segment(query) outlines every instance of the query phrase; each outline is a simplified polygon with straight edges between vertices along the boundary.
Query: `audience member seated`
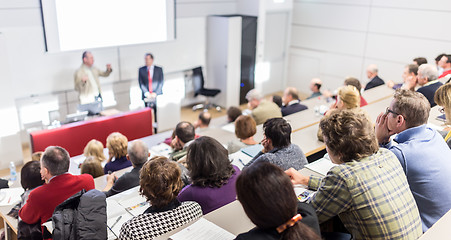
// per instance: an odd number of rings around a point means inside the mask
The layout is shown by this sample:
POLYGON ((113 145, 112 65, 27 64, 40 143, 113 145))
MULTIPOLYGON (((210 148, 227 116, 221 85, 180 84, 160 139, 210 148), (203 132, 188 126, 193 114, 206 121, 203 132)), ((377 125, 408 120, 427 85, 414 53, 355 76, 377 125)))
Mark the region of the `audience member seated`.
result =
POLYGON ((89 157, 89 156, 93 156, 94 158, 100 162, 103 162, 106 158, 104 154, 104 148, 103 143, 95 139, 91 139, 85 147, 84 150, 84 156, 89 157))
MULTIPOLYGON (((46 182, 41 178, 40 169, 40 162, 33 160, 28 162, 22 167, 21 172, 21 185, 25 192, 21 196, 21 201, 12 208, 8 215, 18 219, 18 212, 24 205, 27 200, 30 193, 33 190, 37 187, 42 185, 46 182)), ((42 156, 42 151, 41 154, 42 156)))
POLYGON ((443 85, 437 78, 438 74, 437 69, 432 65, 428 64, 424 64, 420 66, 419 66, 418 70, 417 81, 420 86, 422 86, 416 91, 424 95, 428 100, 430 104, 430 107, 434 107, 436 104, 434 101, 434 95, 437 89, 442 85, 443 85))
POLYGON ((291 134, 292 130, 290 125, 284 118, 273 118, 267 120, 263 125, 264 137, 261 143, 264 147, 262 151, 257 154, 246 166, 249 166, 255 162, 264 161, 272 163, 278 166, 284 170, 291 168, 299 169, 303 168, 306 163, 307 165, 307 160, 301 149, 296 145, 291 143, 291 134))
POLYGON ((451 150, 437 131, 431 128, 426 125, 430 111, 430 107, 428 101, 422 94, 406 90, 400 89, 395 93, 394 98, 385 113, 381 113, 377 118, 376 125, 376 135, 379 143, 393 152, 397 157, 401 164, 407 177, 408 182, 419 209, 423 227, 423 232, 427 230, 451 208, 451 184, 442 184, 449 182, 449 176, 451 176, 451 164, 449 164, 451 157, 451 150), (395 138, 391 142, 390 137, 397 134, 395 138))
POLYGON ((413 63, 417 65, 418 66, 422 65, 423 64, 427 64, 428 62, 426 58, 422 57, 418 57, 413 59, 413 63))
POLYGON ((63 148, 56 146, 51 146, 46 148, 40 163, 41 167, 40 171, 42 178, 47 183, 42 186, 36 188, 29 193, 28 199, 23 207, 19 210, 19 216, 22 221, 28 224, 43 223, 47 221, 52 215, 56 206, 60 204, 68 198, 83 189, 87 191, 95 188, 92 176, 87 174, 77 175, 73 175, 68 172, 70 161, 69 153, 63 148))
POLYGON ((107 138, 107 142, 106 144, 108 149, 109 157, 108 161, 104 168, 104 173, 107 174, 111 172, 117 171, 131 166, 132 165, 130 161, 128 161, 126 157, 127 153, 128 140, 127 137, 118 132, 112 132, 107 138))
POLYGON ((172 147, 174 151, 170 155, 169 159, 176 161, 180 160, 181 158, 185 157, 187 150, 188 146, 191 144, 195 137, 195 129, 194 127, 191 123, 183 121, 177 124, 173 134, 174 136, 171 143, 171 147, 172 147))
POLYGON ((210 113, 208 112, 201 112, 198 117, 198 119, 193 125, 195 128, 196 133, 201 133, 209 128, 209 125, 212 117, 210 113))
POLYGON ((285 172, 292 178, 293 184, 303 184, 318 192, 311 199, 310 205, 315 208, 320 224, 338 215, 342 223, 352 235, 352 239, 416 239, 422 235, 421 223, 418 210, 401 166, 393 153, 383 148, 379 149, 374 130, 373 124, 367 119, 365 115, 348 110, 335 110, 327 117, 321 120, 320 127, 323 133, 327 151, 332 162, 338 165, 331 168, 325 177, 305 176, 292 168, 285 172))
POLYGON ((135 140, 129 144, 127 152, 127 158, 132 164, 133 168, 130 172, 124 173, 121 177, 117 178, 115 173, 109 174, 107 177, 107 185, 104 190, 106 197, 109 197, 116 194, 124 191, 130 189, 139 185, 139 181, 140 171, 143 165, 148 159, 150 156, 149 150, 146 144, 140 140, 135 140))
POLYGON ((33 153, 31 157, 31 160, 34 161, 40 161, 43 153, 42 151, 38 151, 38 152, 33 153))
POLYGON ((402 75, 403 81, 403 83, 401 83, 395 84, 393 81, 389 80, 386 85, 390 88, 395 89, 395 90, 400 88, 407 89, 414 91, 417 83, 418 65, 416 64, 410 64, 406 66, 405 67, 402 75))
POLYGON ((450 75, 451 73, 451 55, 446 54, 442 56, 438 63, 439 66, 443 69, 443 73, 442 73, 438 76, 439 80, 441 78, 447 78, 448 81, 449 77, 448 75, 450 75))
POLYGON ((439 77, 443 72, 445 70, 441 67, 439 63, 442 57, 446 55, 445 53, 441 53, 443 54, 439 54, 435 59, 435 63, 437 67, 439 77))
POLYGON ((255 120, 257 125, 264 123, 267 119, 273 118, 276 117, 280 117, 282 116, 280 108, 273 102, 264 100, 263 97, 259 91, 255 89, 251 89, 246 95, 246 98, 248 102, 248 106, 251 111, 251 115, 254 119, 255 120))
POLYGON ((200 205, 195 202, 188 201, 182 203, 176 198, 182 187, 182 183, 180 176, 181 172, 176 163, 163 157, 155 157, 144 164, 141 170, 140 181, 140 192, 147 200, 152 205, 141 214, 134 217, 122 225, 120 233, 119 239, 151 239, 184 225, 201 217, 202 213, 200 205))
POLYGON ((355 87, 359 93, 360 99, 360 107, 362 107, 368 105, 367 101, 365 100, 361 94, 361 90, 362 86, 360 82, 357 78, 351 77, 347 77, 344 82, 344 86, 346 86, 350 85, 355 87))
MULTIPOLYGON (((451 84, 445 84, 438 89, 435 94, 434 99, 437 104, 443 108, 439 109, 441 113, 445 113, 446 119, 446 124, 450 125, 451 123, 451 84)), ((451 148, 451 127, 444 128, 443 131, 440 131, 449 147, 451 148)))
POLYGON ((234 122, 238 117, 242 115, 242 113, 241 109, 237 107, 232 106, 228 108, 227 113, 227 118, 229 123, 234 122))
POLYGON ((282 116, 286 116, 294 113, 302 111, 307 109, 307 106, 304 105, 300 103, 299 94, 296 88, 292 87, 289 87, 285 89, 282 100, 283 104, 282 109, 281 107, 282 116))
POLYGON ((203 214, 206 214, 236 200, 235 182, 240 172, 239 168, 231 164, 228 157, 227 150, 216 140, 210 137, 204 136, 197 139, 189 146, 187 156, 187 163, 192 184, 182 189, 177 198, 180 202, 189 201, 195 201, 201 206, 203 214))
POLYGON ((373 64, 372 64, 367 67, 367 71, 366 71, 369 81, 365 87, 364 91, 365 90, 367 90, 385 84, 383 80, 378 76, 378 70, 377 65, 373 64))
MULTIPOLYGON (((333 104, 328 112, 325 113, 326 117, 330 114, 331 110, 335 109, 342 110, 347 109, 364 114, 366 115, 368 119, 370 119, 368 113, 367 115, 366 111, 359 107, 360 105, 360 93, 354 86, 348 85, 349 86, 344 86, 339 88, 337 97, 337 101, 333 104)), ((321 128, 319 128, 317 134, 318 139, 319 141, 323 141, 323 135, 321 131, 321 128)))
POLYGON ((305 240, 320 240, 320 233, 318 221, 315 211, 309 204, 299 202, 296 196, 289 178, 279 167, 267 162, 258 162, 245 169, 238 178, 236 185, 237 193, 237 197, 243 207, 246 214, 257 227, 245 233, 239 234, 236 239, 238 240, 255 239, 292 240, 290 239, 305 240))
POLYGON ((256 125, 255 121, 252 117, 243 115, 239 116, 235 122, 235 134, 238 139, 233 140, 229 142, 227 147, 229 155, 236 152, 243 148, 257 144, 258 144, 254 139, 253 137, 256 133, 256 125))
POLYGON ((92 176, 94 178, 96 178, 104 175, 104 171, 102 167, 100 162, 94 157, 92 156, 88 156, 84 161, 81 166, 80 172, 82 173, 80 174, 88 174, 92 176))
POLYGON ((271 101, 275 103, 279 108, 281 108, 283 104, 282 99, 283 98, 277 95, 273 95, 271 98, 271 101))
POLYGON ((313 78, 310 83, 310 89, 312 92, 312 93, 307 99, 315 98, 320 96, 323 94, 320 91, 320 89, 322 85, 322 81, 318 78, 313 78))

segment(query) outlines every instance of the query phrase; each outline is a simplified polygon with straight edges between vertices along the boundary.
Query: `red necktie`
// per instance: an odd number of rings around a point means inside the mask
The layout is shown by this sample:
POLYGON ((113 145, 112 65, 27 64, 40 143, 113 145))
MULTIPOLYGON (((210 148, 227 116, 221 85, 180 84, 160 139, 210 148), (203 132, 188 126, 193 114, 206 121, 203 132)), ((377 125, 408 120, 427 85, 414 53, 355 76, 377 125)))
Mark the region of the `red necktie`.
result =
POLYGON ((148 70, 149 87, 149 92, 152 93, 152 77, 150 73, 150 67, 148 70))

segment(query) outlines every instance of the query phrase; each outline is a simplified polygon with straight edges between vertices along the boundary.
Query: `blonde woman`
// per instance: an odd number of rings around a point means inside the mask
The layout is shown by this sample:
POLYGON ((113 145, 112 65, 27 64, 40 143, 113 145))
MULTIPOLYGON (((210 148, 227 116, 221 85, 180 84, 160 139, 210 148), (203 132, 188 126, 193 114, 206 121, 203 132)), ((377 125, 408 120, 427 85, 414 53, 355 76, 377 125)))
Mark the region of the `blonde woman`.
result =
POLYGON ((127 155, 128 141, 127 137, 122 134, 118 132, 113 132, 107 137, 107 141, 106 145, 108 149, 109 158, 107 163, 104 168, 104 172, 106 175, 109 171, 113 172, 125 168, 132 166, 131 162, 126 158, 127 155))
MULTIPOLYGON (((326 117, 330 115, 331 110, 337 109, 340 110, 348 109, 357 112, 364 114, 368 118, 366 119, 370 119, 368 113, 367 115, 366 111, 360 108, 360 94, 356 87, 351 85, 347 85, 339 88, 338 91, 337 97, 337 101, 331 106, 329 111, 325 114, 326 117)), ((318 140, 323 141, 323 136, 321 130, 322 129, 318 129, 318 133, 317 134, 318 140)))
MULTIPOLYGON (((440 106, 439 110, 443 113, 445 113, 446 119, 446 124, 449 125, 451 124, 451 84, 446 84, 437 89, 435 93, 434 100, 436 104, 440 106)), ((451 148, 451 127, 447 127, 440 133, 443 133, 445 140, 450 148, 451 148)))
POLYGON ((85 147, 84 150, 84 156, 89 157, 89 156, 93 156, 94 158, 100 162, 103 162, 106 158, 103 152, 104 147, 102 143, 102 142, 99 141, 95 139, 91 139, 85 147))

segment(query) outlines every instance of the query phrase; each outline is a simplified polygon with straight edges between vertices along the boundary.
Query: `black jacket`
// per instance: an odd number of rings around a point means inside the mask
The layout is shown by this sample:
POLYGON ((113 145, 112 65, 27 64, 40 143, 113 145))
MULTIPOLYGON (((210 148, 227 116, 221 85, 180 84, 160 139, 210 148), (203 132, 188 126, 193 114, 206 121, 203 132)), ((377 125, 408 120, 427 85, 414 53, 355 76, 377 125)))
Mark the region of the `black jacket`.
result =
POLYGON ((137 186, 139 185, 140 177, 140 171, 142 167, 142 165, 134 167, 130 172, 125 173, 115 181, 114 185, 112 187, 109 191, 105 192, 106 197, 109 197, 137 186))
POLYGON ((107 227, 106 204, 106 198, 103 192, 94 189, 87 192, 83 190, 75 194, 56 207, 52 217, 53 225, 54 229, 52 237, 53 239, 64 240, 72 240, 85 239, 94 240, 107 239, 107 227))
POLYGON ((368 82, 364 90, 367 90, 378 86, 383 85, 385 84, 383 80, 378 76, 376 76, 369 82, 368 82))
MULTIPOLYGON (((301 222, 309 227, 316 233, 320 236, 320 230, 317 216, 315 210, 310 205, 306 203, 298 202, 298 212, 302 217, 301 222)), ((245 240, 249 239, 250 240, 254 239, 265 240, 276 240, 280 239, 281 235, 274 229, 261 229, 257 227, 245 233, 239 234, 234 240, 245 240)))

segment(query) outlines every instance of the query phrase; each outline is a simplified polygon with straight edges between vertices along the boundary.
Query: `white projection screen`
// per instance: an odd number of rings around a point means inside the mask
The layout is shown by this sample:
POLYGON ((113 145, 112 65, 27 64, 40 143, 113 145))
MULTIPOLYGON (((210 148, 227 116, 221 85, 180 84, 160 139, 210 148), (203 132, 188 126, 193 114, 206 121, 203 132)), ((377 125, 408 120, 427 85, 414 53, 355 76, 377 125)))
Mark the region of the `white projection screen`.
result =
POLYGON ((46 43, 46 50, 49 52, 55 52, 76 50, 135 44, 150 43, 174 40, 175 36, 175 0, 41 0, 41 4, 46 43))

